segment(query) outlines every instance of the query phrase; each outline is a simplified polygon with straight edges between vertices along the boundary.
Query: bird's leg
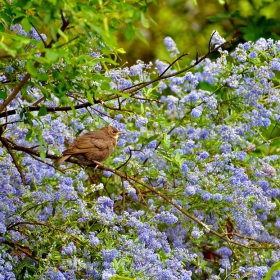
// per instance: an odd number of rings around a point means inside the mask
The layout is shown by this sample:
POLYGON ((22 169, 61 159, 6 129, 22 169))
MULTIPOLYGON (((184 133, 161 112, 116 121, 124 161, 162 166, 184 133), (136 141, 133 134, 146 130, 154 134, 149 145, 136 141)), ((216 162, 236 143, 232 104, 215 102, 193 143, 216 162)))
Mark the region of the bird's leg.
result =
POLYGON ((96 165, 94 169, 95 171, 98 167, 99 166, 103 166, 103 164, 97 161, 93 160, 91 161, 96 164, 96 165))

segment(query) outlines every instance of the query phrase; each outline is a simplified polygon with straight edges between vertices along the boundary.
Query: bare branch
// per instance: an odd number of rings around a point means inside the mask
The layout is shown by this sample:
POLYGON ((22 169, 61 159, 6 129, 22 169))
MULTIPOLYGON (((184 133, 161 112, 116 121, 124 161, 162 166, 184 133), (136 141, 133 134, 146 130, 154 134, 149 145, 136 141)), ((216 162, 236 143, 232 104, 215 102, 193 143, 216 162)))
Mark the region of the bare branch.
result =
POLYGON ((31 23, 32 27, 33 27, 40 38, 43 43, 45 47, 47 46, 45 41, 38 30, 37 29, 34 25, 35 24, 31 23))
POLYGON ((176 59, 158 76, 160 77, 164 76, 164 75, 174 64, 185 56, 189 55, 189 53, 184 53, 176 59))

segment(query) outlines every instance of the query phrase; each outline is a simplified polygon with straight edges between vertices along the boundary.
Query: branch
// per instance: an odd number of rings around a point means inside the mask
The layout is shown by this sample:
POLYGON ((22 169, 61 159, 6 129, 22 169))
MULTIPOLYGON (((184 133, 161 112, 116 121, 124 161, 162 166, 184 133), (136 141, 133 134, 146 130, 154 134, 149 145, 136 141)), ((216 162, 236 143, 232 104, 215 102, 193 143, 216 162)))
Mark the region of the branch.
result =
POLYGON ((189 53, 184 54, 184 53, 176 59, 158 76, 160 77, 164 76, 164 75, 174 64, 185 56, 189 55, 189 53))
MULTIPOLYGON (((205 224, 174 202, 166 195, 160 192, 160 191, 139 179, 132 176, 130 176, 126 173, 107 167, 100 163, 95 161, 92 162, 100 168, 100 169, 109 171, 117 175, 122 178, 127 180, 132 181, 143 186, 172 205, 187 217, 198 224, 204 228, 206 232, 210 232, 226 242, 240 246, 250 249, 268 249, 267 245, 271 245, 269 249, 275 248, 279 250, 280 246, 273 245, 254 239, 255 242, 258 242, 263 244, 267 244, 266 246, 262 245, 263 246, 256 246, 246 245, 236 241, 234 241, 227 237, 227 234, 221 234, 205 224)), ((15 144, 11 143, 9 145, 11 149, 25 152, 31 155, 39 156, 40 152, 30 148, 19 146, 15 144)), ((57 160, 60 156, 52 155, 46 152, 46 158, 54 159, 57 160)), ((77 160, 69 158, 65 161, 73 163, 78 164, 77 160)), ((238 237, 249 240, 252 240, 252 237, 242 236, 238 237)), ((2 137, 2 141, 4 139, 8 141, 6 138, 2 137)))
POLYGON ((26 184, 26 180, 21 168, 16 159, 14 155, 10 146, 10 144, 7 140, 7 139, 0 136, 0 140, 4 146, 5 146, 12 158, 15 165, 17 169, 20 174, 21 179, 23 184, 25 185, 26 184))
MULTIPOLYGON (((4 101, 0 106, 0 112, 1 114, 4 110, 12 101, 23 87, 28 80, 31 76, 28 72, 20 83, 8 97, 8 98, 4 100, 4 101)), ((35 62, 34 67, 37 68, 39 64, 38 62, 35 62)))
MULTIPOLYGON (((1 136, 1 141, 3 141, 3 140, 8 143, 11 150, 21 151, 27 153, 27 154, 35 156, 40 157, 40 151, 36 150, 32 148, 29 148, 24 146, 20 146, 14 143, 13 143, 6 138, 2 137, 1 136)), ((52 154, 46 153, 46 158, 52 159, 56 160, 60 158, 61 156, 54 155, 52 154)), ((77 160, 69 158, 67 161, 73 163, 77 164, 78 163, 77 160)), ((50 166, 54 168, 56 167, 52 166, 50 166)), ((47 164, 46 162, 45 164, 47 164)))
POLYGON ((34 25, 35 24, 31 23, 32 26, 40 38, 43 43, 45 47, 47 46, 45 41, 38 30, 37 29, 34 25))
POLYGON ((213 37, 217 31, 215 30, 211 35, 208 45, 208 52, 212 51, 211 50, 211 42, 213 37))
MULTIPOLYGON (((157 189, 153 187, 139 179, 128 175, 129 174, 107 167, 106 167, 98 162, 94 161, 95 165, 96 163, 100 169, 109 171, 115 174, 124 179, 133 181, 136 183, 141 185, 157 195, 172 205, 187 217, 201 226, 205 229, 205 232, 210 232, 228 243, 247 248, 248 249, 279 249, 280 247, 279 245, 273 245, 262 241, 254 240, 254 241, 267 245, 254 246, 243 244, 239 242, 232 240, 225 235, 221 234, 202 222, 200 220, 189 213, 184 209, 174 202, 166 195, 162 193, 157 189), (269 248, 266 246, 271 245, 269 248)), ((242 236, 240 237, 249 241, 252 237, 242 236)))
MULTIPOLYGON (((163 76, 160 76, 152 80, 147 82, 143 82, 133 86, 124 89, 120 92, 132 93, 137 91, 155 82, 169 78, 176 76, 185 72, 193 68, 208 57, 211 54, 215 52, 220 48, 224 46, 225 45, 230 44, 236 39, 232 39, 232 40, 224 42, 213 49, 209 51, 203 56, 199 59, 197 59, 194 63, 187 67, 181 70, 171 74, 163 76)), ((176 62, 178 59, 175 61, 176 62)))
POLYGON ((9 241, 6 239, 6 240, 1 243, 3 243, 9 245, 9 246, 14 248, 14 249, 19 251, 23 253, 29 257, 37 261, 41 260, 37 257, 35 257, 33 256, 34 252, 31 252, 31 251, 28 246, 20 244, 21 243, 9 241))
MULTIPOLYGON (((46 107, 48 113, 49 112, 67 111, 73 110, 72 109, 72 107, 68 106, 62 106, 64 107, 57 106, 59 107, 46 107)), ((0 113, 0 118, 16 114, 17 112, 15 109, 0 113)), ((79 109, 89 107, 93 105, 92 103, 88 102, 80 104, 79 104, 73 107, 76 109, 79 109)), ((31 112, 35 111, 39 111, 41 107, 39 106, 29 106, 27 110, 31 112)), ((96 100, 95 99, 94 104, 98 104, 102 102, 103 101, 96 100)))

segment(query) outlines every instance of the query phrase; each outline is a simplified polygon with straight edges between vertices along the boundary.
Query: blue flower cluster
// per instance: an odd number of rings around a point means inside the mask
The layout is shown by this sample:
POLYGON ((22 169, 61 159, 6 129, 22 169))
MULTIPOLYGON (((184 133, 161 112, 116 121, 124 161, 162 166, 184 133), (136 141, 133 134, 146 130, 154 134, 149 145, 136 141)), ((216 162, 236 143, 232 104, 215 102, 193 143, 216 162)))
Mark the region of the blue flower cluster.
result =
MULTIPOLYGON (((7 109, 16 109, 16 114, 7 117, 9 122, 2 136, 21 146, 38 150, 40 146, 49 154, 56 155, 61 153, 77 135, 110 124, 125 132, 119 139, 115 153, 103 164, 115 168, 126 163, 121 169, 124 175, 121 179, 109 170, 92 172, 67 163, 62 173, 54 167, 51 159, 37 160, 34 155, 17 151, 13 151, 20 167, 15 166, 12 156, 4 147, 0 147, 0 202, 0 274, 9 279, 17 278, 14 273, 25 259, 38 271, 35 279, 109 279, 113 276, 121 274, 138 279, 191 279, 193 273, 202 278, 207 273, 210 279, 227 278, 230 272, 235 278, 260 279, 266 274, 270 266, 280 259, 279 250, 271 247, 258 253, 249 247, 256 244, 280 246, 279 232, 280 224, 277 206, 280 195, 278 180, 280 158, 277 154, 278 135, 272 136, 279 122, 280 100, 278 87, 278 79, 280 67, 280 41, 260 39, 258 41, 241 44, 230 54, 220 48, 217 60, 206 59, 186 73, 161 80, 155 85, 127 94, 125 89, 139 83, 150 81, 152 65, 139 61, 134 66, 107 70, 105 79, 111 79, 111 88, 122 92, 119 96, 103 95, 101 103, 71 112, 58 112, 39 117, 36 112, 30 120, 27 113, 22 123, 21 109, 43 96, 40 87, 31 84, 27 89, 29 99, 20 93, 7 109), (219 270, 202 249, 210 243, 219 264, 219 270), (144 182, 161 193, 162 197, 156 195, 135 182, 144 182), (21 244, 26 251, 12 254, 11 244, 21 244), (210 228, 228 239, 228 243, 209 232, 210 228), (187 218, 180 209, 186 210, 193 219, 187 218), (177 207, 166 202, 163 197, 170 199, 177 207), (231 241, 239 244, 239 248, 229 245, 231 241), (19 168, 24 175, 24 184, 19 168), (38 253, 37 259, 30 258, 38 253), (234 261, 237 255, 240 262, 234 261)), ((81 67, 73 85, 76 92, 83 83, 82 71, 100 71, 94 62, 91 66, 81 67)), ((164 42, 172 58, 179 54, 177 47, 171 38, 167 37, 164 42)), ((38 40, 35 29, 28 35, 20 25, 12 27, 13 32, 38 40)), ((170 65, 157 60, 153 66, 160 76, 170 65)), ((44 105, 54 107, 59 105, 59 94, 52 96, 44 105)), ((216 31, 210 43, 215 46, 225 42, 216 31)), ((62 61, 56 64, 57 69, 67 69, 67 61, 62 61)), ((82 87, 79 99, 86 103, 87 95, 82 87)), ((4 73, 14 74, 15 69, 8 64, 4 73)), ((95 58, 103 55, 91 50, 89 57, 95 58)), ((165 74, 176 74, 174 65, 165 74)), ((73 93, 67 95, 74 103, 73 93)))

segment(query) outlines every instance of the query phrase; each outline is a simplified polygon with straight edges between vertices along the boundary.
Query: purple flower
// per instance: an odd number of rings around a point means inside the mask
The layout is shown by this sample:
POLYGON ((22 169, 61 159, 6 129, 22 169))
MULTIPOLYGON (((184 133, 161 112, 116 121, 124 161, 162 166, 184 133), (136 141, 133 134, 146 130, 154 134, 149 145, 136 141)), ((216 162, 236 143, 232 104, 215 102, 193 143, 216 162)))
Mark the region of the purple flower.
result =
POLYGON ((89 236, 89 238, 91 246, 95 246, 101 243, 100 242, 100 241, 98 237, 97 238, 95 232, 91 232, 89 236))
POLYGON ((62 255, 67 255, 69 256, 75 253, 76 251, 76 247, 73 242, 70 242, 67 246, 63 246, 62 249, 62 255))
POLYGON ((164 211, 159 214, 155 215, 155 220, 157 221, 159 220, 166 224, 173 224, 177 223, 178 219, 176 216, 171 213, 164 211))
POLYGON ((199 158, 203 160, 208 158, 209 157, 209 153, 205 151, 199 154, 199 158))
POLYGON ((193 185, 188 185, 188 183, 185 187, 185 193, 190 196, 193 196, 196 192, 196 187, 193 185))
POLYGON ((211 194, 208 192, 204 192, 201 196, 203 200, 207 201, 211 199, 211 194))
POLYGON ((108 280, 112 278, 116 273, 115 269, 113 268, 109 268, 111 269, 107 269, 103 270, 102 275, 102 280, 108 280))
POLYGON ((251 51, 253 52, 250 52, 249 57, 252 58, 256 58, 257 57, 257 53, 255 51, 251 51))
POLYGON ((0 222, 0 234, 4 234, 5 233, 7 229, 4 223, 2 222, 0 222))
POLYGON ((175 57, 178 53, 179 55, 179 52, 175 43, 171 37, 168 37, 164 38, 164 43, 167 49, 170 53, 170 57, 175 57))
POLYGON ((193 238, 198 239, 203 235, 203 232, 198 230, 198 228, 194 227, 191 233, 191 234, 193 238))
POLYGON ((247 153, 242 151, 238 152, 237 153, 237 158, 242 161, 244 161, 247 155, 247 153))
POLYGON ((191 112, 191 116, 194 118, 199 118, 201 116, 202 112, 201 110, 197 108, 193 108, 191 112))
POLYGON ((213 35, 211 39, 211 45, 212 45, 216 46, 221 44, 225 42, 226 40, 219 35, 218 31, 213 31, 215 32, 214 34, 212 33, 213 35))
POLYGON ((113 173, 110 171, 104 170, 103 173, 105 177, 110 177, 115 173, 113 173))
POLYGON ((232 250, 227 247, 224 246, 222 247, 216 251, 218 253, 216 254, 222 255, 223 259, 225 257, 230 257, 232 254, 232 250))

